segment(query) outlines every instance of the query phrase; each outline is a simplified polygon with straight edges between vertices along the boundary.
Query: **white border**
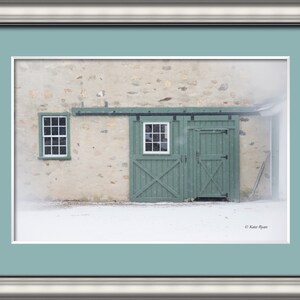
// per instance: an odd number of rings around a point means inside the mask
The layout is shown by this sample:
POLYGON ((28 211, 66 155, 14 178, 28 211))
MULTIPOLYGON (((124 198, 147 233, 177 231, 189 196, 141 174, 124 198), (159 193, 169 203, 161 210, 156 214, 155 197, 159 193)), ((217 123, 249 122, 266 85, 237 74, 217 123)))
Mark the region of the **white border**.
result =
MULTIPOLYGON (((290 57, 288 56, 13 56, 11 59, 11 96, 12 94, 11 103, 11 164, 12 168, 11 173, 11 193, 12 197, 11 202, 11 243, 14 244, 221 244, 241 244, 245 245, 257 243, 227 243, 211 242, 207 243, 203 242, 197 242, 193 243, 181 242, 125 242, 118 241, 114 242, 83 242, 71 241, 67 242, 55 241, 47 242, 41 241, 20 242, 14 240, 15 232, 15 219, 14 190, 14 170, 15 166, 14 157, 14 83, 14 70, 15 60, 64 60, 101 60, 99 59, 108 60, 118 60, 125 59, 132 60, 136 59, 143 60, 147 60, 151 59, 156 60, 171 60, 181 59, 184 60, 259 60, 287 60, 287 134, 287 211, 287 243, 279 243, 282 244, 290 244, 290 57)), ((260 245, 279 244, 270 242, 268 243, 258 243, 260 245)))
POLYGON ((286 181, 287 189, 287 214, 288 212, 287 221, 288 241, 289 244, 290 242, 290 214, 290 87, 291 89, 290 82, 290 57, 288 57, 287 60, 287 104, 286 102, 287 107, 286 111, 287 129, 287 156, 286 160, 287 166, 287 183, 286 181))
POLYGON ((15 66, 14 65, 14 59, 15 58, 11 57, 11 243, 14 243, 14 239, 16 235, 15 230, 16 230, 15 225, 15 172, 15 147, 14 143, 15 139, 14 129, 15 121, 15 112, 14 114, 15 106, 15 97, 14 93, 15 89, 14 70, 15 66))

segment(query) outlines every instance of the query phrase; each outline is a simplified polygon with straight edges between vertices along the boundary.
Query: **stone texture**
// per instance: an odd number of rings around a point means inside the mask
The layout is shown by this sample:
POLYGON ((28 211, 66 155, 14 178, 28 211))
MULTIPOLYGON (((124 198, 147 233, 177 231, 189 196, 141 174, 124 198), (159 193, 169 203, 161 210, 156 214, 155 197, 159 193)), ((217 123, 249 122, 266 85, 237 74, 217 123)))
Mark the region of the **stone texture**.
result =
MULTIPOLYGON (((15 62, 15 95, 16 195, 18 199, 54 199, 108 201, 127 201, 129 192, 129 130, 127 117, 71 117, 71 161, 44 161, 38 159, 38 112, 70 112, 72 107, 95 107, 99 106, 136 107, 179 107, 252 106, 279 94, 286 88, 284 78, 285 61, 191 60, 30 60, 20 59, 15 62)), ((244 117, 240 123, 241 131, 245 134, 240 136, 241 186, 241 194, 245 198, 252 189, 258 172, 266 151, 270 150, 269 139, 269 120, 256 117, 244 117)), ((268 195, 270 191, 269 166, 268 164, 257 195, 268 195)))

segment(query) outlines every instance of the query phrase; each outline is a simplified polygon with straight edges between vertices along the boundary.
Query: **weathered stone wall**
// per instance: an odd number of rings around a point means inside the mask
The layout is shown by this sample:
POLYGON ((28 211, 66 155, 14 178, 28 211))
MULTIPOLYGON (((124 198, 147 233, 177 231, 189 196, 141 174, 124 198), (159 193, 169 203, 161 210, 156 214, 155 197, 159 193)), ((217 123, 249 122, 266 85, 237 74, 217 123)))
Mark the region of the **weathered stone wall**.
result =
MULTIPOLYGON (((252 106, 281 93, 286 89, 286 61, 198 60, 45 60, 32 60, 20 59, 15 61, 15 125, 16 165, 16 191, 18 199, 65 199, 103 201, 110 200, 127 201, 129 192, 129 136, 128 119, 124 117, 71 117, 71 161, 38 160, 38 112, 70 112, 72 107, 94 107, 107 105, 111 107, 161 107, 252 106)), ((261 164, 265 157, 265 152, 270 150, 268 118, 254 117, 241 118, 240 127, 241 195, 246 198, 252 189, 261 164)), ((257 195, 265 196, 270 194, 269 166, 267 166, 257 195)))

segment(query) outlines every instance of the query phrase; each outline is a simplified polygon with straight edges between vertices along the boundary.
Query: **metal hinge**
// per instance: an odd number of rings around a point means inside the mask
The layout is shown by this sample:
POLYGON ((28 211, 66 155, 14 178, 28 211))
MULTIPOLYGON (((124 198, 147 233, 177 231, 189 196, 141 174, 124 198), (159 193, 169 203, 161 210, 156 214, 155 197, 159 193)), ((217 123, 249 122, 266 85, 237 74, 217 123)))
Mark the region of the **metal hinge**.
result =
POLYGON ((221 156, 221 158, 223 158, 228 159, 228 155, 225 155, 221 156))

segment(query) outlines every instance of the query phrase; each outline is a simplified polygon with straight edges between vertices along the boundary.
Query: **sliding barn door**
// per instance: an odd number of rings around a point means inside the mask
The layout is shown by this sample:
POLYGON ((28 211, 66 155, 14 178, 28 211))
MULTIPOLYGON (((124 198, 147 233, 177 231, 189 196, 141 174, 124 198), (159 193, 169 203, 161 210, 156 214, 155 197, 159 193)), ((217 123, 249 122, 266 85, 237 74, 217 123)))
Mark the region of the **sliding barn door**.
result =
POLYGON ((183 200, 183 158, 182 154, 184 145, 182 129, 182 117, 175 118, 167 116, 155 117, 142 116, 138 118, 134 117, 130 118, 130 189, 130 200, 140 202, 157 202, 170 201, 177 202, 183 200))
POLYGON ((130 200, 138 202, 179 202, 192 199, 204 199, 225 198, 231 201, 239 201, 239 116, 166 116, 150 116, 130 117, 130 200))

